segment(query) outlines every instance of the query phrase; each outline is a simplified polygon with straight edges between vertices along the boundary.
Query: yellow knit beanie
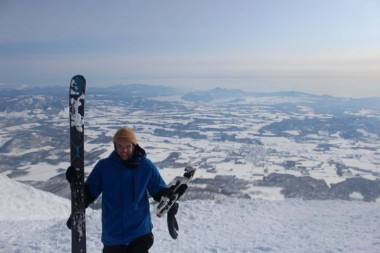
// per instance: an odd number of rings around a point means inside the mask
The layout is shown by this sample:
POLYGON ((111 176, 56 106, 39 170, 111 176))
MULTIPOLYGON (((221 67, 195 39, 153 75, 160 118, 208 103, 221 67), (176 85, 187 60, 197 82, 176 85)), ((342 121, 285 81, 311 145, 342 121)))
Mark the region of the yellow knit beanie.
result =
POLYGON ((119 129, 118 129, 113 137, 113 143, 119 142, 120 141, 124 141, 129 142, 135 145, 136 143, 137 145, 137 140, 136 136, 134 132, 131 128, 127 127, 123 127, 119 129))

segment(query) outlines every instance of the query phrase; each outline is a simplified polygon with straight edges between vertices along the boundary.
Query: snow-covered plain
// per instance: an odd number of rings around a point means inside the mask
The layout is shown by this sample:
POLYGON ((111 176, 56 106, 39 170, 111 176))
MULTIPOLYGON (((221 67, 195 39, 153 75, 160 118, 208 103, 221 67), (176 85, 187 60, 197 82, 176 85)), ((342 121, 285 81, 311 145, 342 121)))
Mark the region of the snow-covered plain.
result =
MULTIPOLYGON (((147 152, 148 156, 159 168, 165 180, 169 182, 182 173, 177 172, 188 164, 198 168, 197 177, 203 179, 212 179, 218 176, 227 176, 245 180, 249 189, 240 187, 243 192, 251 198, 272 199, 280 199, 284 196, 267 194, 267 187, 258 189, 256 181, 273 173, 288 174, 299 177, 307 176, 324 181, 330 186, 352 178, 364 178, 370 180, 380 180, 380 149, 378 121, 380 113, 369 99, 365 104, 356 105, 357 101, 348 102, 343 99, 318 97, 309 95, 256 97, 250 96, 238 99, 232 98, 224 98, 205 103, 191 102, 183 100, 180 95, 167 97, 162 96, 142 98, 118 97, 104 95, 102 90, 86 98, 85 145, 85 171, 89 174, 97 160, 108 156, 113 148, 111 141, 116 128, 127 125, 136 130, 139 143, 147 152), (340 111, 333 110, 337 105, 344 106, 340 111)), ((25 95, 6 98, 0 114, 0 154, 3 161, 0 165, 0 171, 9 177, 41 189, 57 193, 61 196, 69 196, 69 191, 62 191, 56 184, 64 185, 64 171, 69 166, 68 113, 67 101, 60 97, 35 95, 25 95), (40 109, 51 108, 45 111, 40 109)), ((116 94, 117 88, 112 94, 116 94)))
MULTIPOLYGON (((170 239, 166 226, 166 219, 160 219, 154 216, 152 207, 155 243, 149 252, 156 253, 185 252, 193 253, 208 252, 212 253, 261 252, 279 252, 283 253, 312 252, 338 252, 373 253, 380 252, 380 202, 342 201, 305 201, 297 199, 276 201, 245 199, 235 199, 226 197, 213 200, 201 200, 185 201, 180 204, 180 211, 177 216, 180 228, 178 240, 170 239)), ((0 252, 9 253, 17 252, 30 253, 71 252, 70 232, 66 227, 65 223, 70 211, 70 204, 68 200, 23 184, 0 175, 0 197, 1 201, 0 212, 0 252)), ((103 251, 100 240, 101 229, 100 222, 100 212, 88 209, 87 215, 87 252, 94 253, 103 251)))

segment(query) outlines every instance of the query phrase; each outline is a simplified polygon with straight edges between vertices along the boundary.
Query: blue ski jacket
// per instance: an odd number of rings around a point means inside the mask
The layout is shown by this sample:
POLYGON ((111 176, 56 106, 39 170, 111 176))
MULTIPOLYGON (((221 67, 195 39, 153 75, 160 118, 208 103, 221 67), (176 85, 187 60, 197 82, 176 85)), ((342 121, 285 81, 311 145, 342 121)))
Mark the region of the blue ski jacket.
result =
POLYGON ((149 195, 153 196, 162 189, 167 187, 156 166, 147 158, 145 154, 136 158, 133 165, 129 165, 119 157, 114 150, 108 158, 103 159, 98 162, 88 177, 85 184, 94 200, 102 193, 102 240, 103 244, 108 246, 115 245, 127 245, 136 238, 151 232, 153 226, 151 220, 149 202, 149 195))

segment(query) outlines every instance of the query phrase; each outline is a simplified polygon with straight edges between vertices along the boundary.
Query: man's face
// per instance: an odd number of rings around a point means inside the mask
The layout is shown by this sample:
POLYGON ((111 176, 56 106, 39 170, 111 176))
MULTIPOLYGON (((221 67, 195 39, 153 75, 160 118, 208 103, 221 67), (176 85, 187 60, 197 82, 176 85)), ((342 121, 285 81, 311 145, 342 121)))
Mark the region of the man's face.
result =
POLYGON ((133 153, 133 148, 134 148, 133 144, 125 141, 119 141, 115 143, 116 151, 120 158, 125 161, 131 158, 133 153))

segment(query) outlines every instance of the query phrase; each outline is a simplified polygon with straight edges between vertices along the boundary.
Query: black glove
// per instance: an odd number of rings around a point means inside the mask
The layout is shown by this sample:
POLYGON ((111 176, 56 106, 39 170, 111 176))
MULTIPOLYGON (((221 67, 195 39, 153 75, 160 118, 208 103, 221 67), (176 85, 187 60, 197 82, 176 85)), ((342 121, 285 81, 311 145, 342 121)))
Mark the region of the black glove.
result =
POLYGON ((69 230, 70 229, 71 231, 72 227, 72 214, 71 214, 66 223, 66 224, 69 230))
MULTIPOLYGON (((71 231, 73 227, 73 215, 71 214, 66 223, 67 226, 71 231)), ((84 220, 82 221, 78 220, 80 221, 77 220, 77 226, 85 226, 83 225, 85 224, 81 222, 84 222, 84 220)), ((85 219, 84 215, 83 218, 84 219, 85 219)), ((78 230, 79 227, 77 227, 78 230)), ((78 216, 77 219, 79 218, 78 216)))
POLYGON ((173 204, 173 205, 169 210, 167 214, 167 220, 168 228, 170 236, 174 239, 177 239, 178 235, 177 231, 179 230, 178 223, 175 217, 178 211, 179 204, 177 202, 173 204))
POLYGON ((174 188, 172 186, 169 188, 164 188, 157 192, 153 197, 154 200, 158 202, 160 201, 163 196, 170 198, 174 195, 174 188))
POLYGON ((75 168, 76 167, 70 166, 69 166, 66 171, 66 177, 67 181, 71 184, 72 181, 76 178, 77 178, 78 174, 77 176, 78 173, 75 168))

